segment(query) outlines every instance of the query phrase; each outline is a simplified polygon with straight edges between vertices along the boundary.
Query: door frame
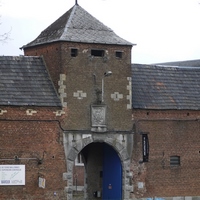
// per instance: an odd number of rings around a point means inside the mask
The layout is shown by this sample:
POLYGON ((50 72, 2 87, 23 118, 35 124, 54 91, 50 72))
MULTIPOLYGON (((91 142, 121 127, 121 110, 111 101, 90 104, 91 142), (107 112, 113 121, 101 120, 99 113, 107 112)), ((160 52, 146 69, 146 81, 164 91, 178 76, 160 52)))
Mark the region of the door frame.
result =
MULTIPOLYGON (((64 133, 64 147, 66 160, 67 172, 63 174, 64 179, 67 180, 67 185, 65 188, 66 195, 68 199, 73 200, 73 190, 75 190, 74 186, 73 185, 73 168, 74 162, 78 154, 83 148, 92 143, 101 142, 103 142, 110 146, 115 150, 118 155, 120 160, 121 160, 122 174, 122 199, 129 199, 130 197, 130 193, 133 192, 132 177, 133 175, 130 169, 131 159, 133 147, 133 134, 127 134, 119 133, 121 134, 115 133, 116 134, 96 133, 90 133, 86 134, 84 133, 70 132, 66 132, 68 133, 64 133), (129 185, 124 183, 130 183, 129 185)), ((85 197, 83 198, 87 199, 87 195, 85 192, 85 197)))

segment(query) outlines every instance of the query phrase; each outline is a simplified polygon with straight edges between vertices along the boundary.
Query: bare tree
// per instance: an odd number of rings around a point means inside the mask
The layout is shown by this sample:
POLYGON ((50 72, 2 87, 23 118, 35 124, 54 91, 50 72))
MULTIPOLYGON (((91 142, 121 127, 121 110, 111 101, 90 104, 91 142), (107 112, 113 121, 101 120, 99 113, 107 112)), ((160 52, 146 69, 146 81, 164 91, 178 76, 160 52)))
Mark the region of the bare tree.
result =
MULTIPOLYGON (((10 39, 11 29, 10 30, 10 31, 2 33, 0 33, 0 43, 4 43, 8 41, 10 39)), ((0 17, 0 27, 2 23, 1 22, 1 14, 0 17)), ((1 0, 0 2, 0 8, 1 6, 1 0)))
MULTIPOLYGON (((4 43, 8 41, 10 38, 11 29, 10 31, 0 34, 0 43, 4 43)), ((1 25, 1 24, 0 23, 0 25, 1 25)))

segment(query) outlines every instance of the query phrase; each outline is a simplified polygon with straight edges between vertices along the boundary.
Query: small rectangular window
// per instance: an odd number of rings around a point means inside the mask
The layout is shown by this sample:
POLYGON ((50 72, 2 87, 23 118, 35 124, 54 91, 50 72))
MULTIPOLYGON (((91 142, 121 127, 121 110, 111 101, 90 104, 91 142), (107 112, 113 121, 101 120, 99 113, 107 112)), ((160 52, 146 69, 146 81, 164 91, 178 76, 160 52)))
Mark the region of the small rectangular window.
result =
POLYGON ((79 153, 76 158, 75 161, 75 165, 78 166, 83 166, 85 164, 83 162, 81 153, 79 153))
POLYGON ((104 57, 105 53, 105 51, 103 50, 91 50, 91 56, 100 57, 104 57))
POLYGON ((148 162, 149 158, 149 143, 148 134, 142 134, 142 142, 143 156, 143 162, 148 162))
POLYGON ((170 156, 170 166, 180 166, 180 156, 170 156))
POLYGON ((71 57, 77 57, 78 53, 78 49, 74 48, 72 48, 71 51, 71 57))
POLYGON ((116 58, 122 58, 122 54, 124 54, 120 51, 116 51, 115 54, 116 58))

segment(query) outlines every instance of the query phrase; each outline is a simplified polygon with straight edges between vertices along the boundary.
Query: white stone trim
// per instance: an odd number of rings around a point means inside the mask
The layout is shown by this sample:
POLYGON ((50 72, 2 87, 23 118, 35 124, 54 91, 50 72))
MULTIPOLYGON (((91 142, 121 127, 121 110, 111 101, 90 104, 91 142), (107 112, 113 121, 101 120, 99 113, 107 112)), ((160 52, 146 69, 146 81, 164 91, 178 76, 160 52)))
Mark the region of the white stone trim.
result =
POLYGON ((4 115, 2 114, 7 113, 7 110, 4 110, 0 109, 0 115, 4 115))
POLYGON ((32 115, 37 113, 37 111, 32 109, 27 109, 26 111, 26 115, 32 116, 32 115))
POLYGON ((115 93, 111 94, 111 98, 115 101, 120 101, 118 100, 123 99, 123 94, 121 94, 118 92, 113 92, 115 93))
POLYGON ((65 111, 63 110, 57 110, 56 112, 52 112, 57 116, 60 116, 65 114, 65 111))
POLYGON ((128 89, 129 93, 127 96, 127 100, 130 102, 127 104, 127 109, 132 109, 132 78, 131 77, 127 77, 128 82, 129 82, 127 86, 127 91, 128 89))
POLYGON ((61 102, 63 107, 67 107, 67 102, 63 101, 65 100, 63 99, 67 97, 67 93, 65 92, 66 88, 66 84, 65 86, 64 81, 66 81, 66 75, 64 74, 60 74, 60 80, 58 82, 58 87, 59 85, 58 92, 60 96, 61 102))
POLYGON ((87 97, 87 93, 86 93, 81 90, 76 90, 78 91, 73 93, 73 97, 74 97, 80 100, 87 97))

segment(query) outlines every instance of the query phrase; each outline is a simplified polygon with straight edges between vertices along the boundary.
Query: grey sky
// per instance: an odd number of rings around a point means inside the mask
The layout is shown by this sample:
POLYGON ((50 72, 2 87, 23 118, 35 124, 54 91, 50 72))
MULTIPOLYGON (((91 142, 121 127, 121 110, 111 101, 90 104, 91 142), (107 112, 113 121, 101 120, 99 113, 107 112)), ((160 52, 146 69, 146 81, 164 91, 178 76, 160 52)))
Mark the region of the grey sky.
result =
MULTIPOLYGON (((132 52, 132 62, 137 63, 155 63, 162 62, 183 60, 200 59, 200 30, 199 26, 200 22, 200 0, 113 0, 78 0, 79 5, 81 6, 99 20, 112 29, 121 37, 138 45, 133 47, 132 52)), ((1 34, 11 29, 11 39, 4 44, 0 44, 0 55, 22 55, 23 51, 19 50, 20 47, 35 39, 43 30, 68 10, 75 4, 75 0, 33 0, 1 0, 0 14, 1 16, 0 35, 1 34)))

